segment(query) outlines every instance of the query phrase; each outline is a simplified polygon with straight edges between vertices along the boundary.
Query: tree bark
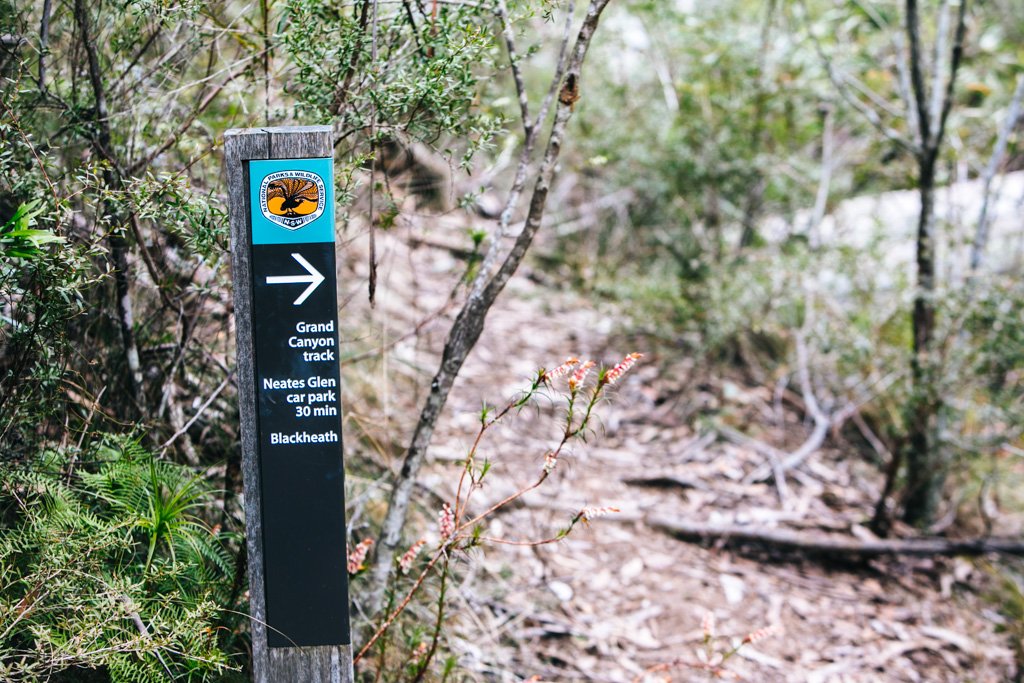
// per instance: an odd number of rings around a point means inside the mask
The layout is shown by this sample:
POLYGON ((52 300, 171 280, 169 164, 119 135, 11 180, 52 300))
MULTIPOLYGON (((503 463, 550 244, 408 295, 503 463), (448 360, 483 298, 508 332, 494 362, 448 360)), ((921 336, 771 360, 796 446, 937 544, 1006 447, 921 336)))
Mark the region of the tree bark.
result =
POLYGON ((907 451, 907 481, 904 499, 904 519, 907 523, 918 526, 930 523, 937 513, 946 476, 935 427, 941 402, 935 390, 934 360, 931 353, 933 347, 936 315, 935 304, 934 200, 935 196, 934 178, 935 168, 934 160, 924 159, 920 165, 919 188, 921 206, 916 239, 917 290, 915 295, 912 318, 913 336, 913 352, 911 367, 913 396, 909 405, 907 451))

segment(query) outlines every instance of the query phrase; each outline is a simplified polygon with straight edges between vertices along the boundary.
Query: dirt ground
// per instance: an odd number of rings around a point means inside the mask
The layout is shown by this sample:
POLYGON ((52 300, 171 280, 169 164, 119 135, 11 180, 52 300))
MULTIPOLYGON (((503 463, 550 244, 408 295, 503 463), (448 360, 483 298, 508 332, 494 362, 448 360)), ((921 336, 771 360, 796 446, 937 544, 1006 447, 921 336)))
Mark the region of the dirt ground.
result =
MULTIPOLYGON (((600 423, 588 443, 576 443, 542 487, 491 518, 487 535, 512 539, 548 538, 583 506, 613 506, 621 510, 577 529, 562 543, 537 547, 489 545, 460 569, 463 579, 453 598, 459 618, 452 641, 462 668, 483 681, 701 681, 712 677, 698 666, 758 629, 771 627, 773 635, 742 647, 724 663, 725 674, 742 680, 841 683, 880 681, 991 682, 1012 680, 1014 663, 1007 636, 997 631, 1003 619, 984 593, 989 581, 981 561, 956 558, 885 559, 853 563, 836 558, 809 559, 777 551, 727 548, 676 541, 645 521, 653 515, 697 522, 863 536, 883 481, 877 466, 831 442, 788 476, 785 501, 772 483, 744 483, 745 476, 765 463, 759 452, 724 439, 717 426, 728 423, 786 451, 802 443, 809 429, 799 411, 776 405, 770 389, 696 368, 688 359, 630 345, 616 310, 603 310, 573 293, 551 289, 524 267, 501 296, 454 389, 435 436, 422 484, 437 498, 452 500, 459 466, 476 431, 481 400, 498 405, 513 395, 539 366, 552 366, 571 354, 611 365, 633 350, 648 354, 599 408, 600 423), (708 613, 714 614, 715 638, 706 646, 703 627, 708 613)), ((408 251, 399 240, 384 239, 381 299, 371 316, 390 351, 383 372, 404 372, 422 389, 411 393, 394 388, 382 400, 385 416, 413 407, 432 373, 453 311, 431 317, 446 304, 444 290, 431 282, 458 265, 449 251, 428 246, 408 251)), ((494 463, 484 487, 473 495, 476 510, 532 483, 543 468, 544 453, 557 442, 559 403, 544 403, 489 432, 480 452, 494 463)), ((365 264, 350 259, 349 282, 363 282, 365 264)), ((352 315, 366 296, 353 285, 350 302, 352 315)), ((392 432, 406 428, 397 417, 392 432)))

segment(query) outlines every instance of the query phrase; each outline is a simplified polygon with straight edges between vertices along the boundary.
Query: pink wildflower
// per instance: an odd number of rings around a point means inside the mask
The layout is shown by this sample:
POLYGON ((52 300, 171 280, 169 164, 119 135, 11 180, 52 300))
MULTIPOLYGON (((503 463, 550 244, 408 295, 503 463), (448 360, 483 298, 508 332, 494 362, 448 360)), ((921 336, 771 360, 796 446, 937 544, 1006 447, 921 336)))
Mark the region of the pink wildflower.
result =
POLYGON ((367 556, 369 550, 375 542, 371 539, 365 539, 352 550, 348 554, 348 562, 347 569, 349 574, 355 574, 365 568, 364 562, 367 556))
POLYGON ((579 366, 568 380, 568 384, 571 391, 575 391, 582 386, 586 378, 590 371, 596 364, 594 361, 587 361, 579 366))
POLYGON ((412 654, 412 658, 417 660, 420 659, 428 652, 429 648, 428 644, 425 642, 420 642, 414 650, 412 654))
POLYGON ((403 574, 408 572, 418 554, 426 543, 426 539, 420 539, 415 543, 403 554, 399 560, 399 567, 403 574))
POLYGON ((584 507, 579 514, 579 519, 585 523, 597 518, 603 517, 613 513, 617 513, 621 511, 615 507, 584 507))
POLYGON ((620 363, 615 366, 605 374, 604 379, 606 384, 611 385, 620 379, 643 355, 639 353, 631 353, 624 358, 620 363))
POLYGON ((715 636, 715 616, 713 612, 709 611, 705 613, 702 622, 702 629, 705 640, 709 640, 715 636))
POLYGON ((578 358, 574 357, 569 357, 565 362, 554 369, 549 371, 544 371, 542 377, 542 381, 547 382, 559 378, 568 374, 571 369, 580 362, 578 358))
POLYGON ((545 458, 544 467, 543 469, 545 474, 550 474, 554 469, 557 464, 558 458, 558 454, 553 451, 546 453, 545 458))
POLYGON ((439 513, 438 517, 439 529, 442 541, 446 540, 454 534, 455 530, 455 523, 453 510, 448 503, 444 503, 442 508, 439 513))
POLYGON ((746 635, 741 644, 753 644, 768 638, 778 633, 779 629, 775 626, 768 626, 756 630, 746 635))

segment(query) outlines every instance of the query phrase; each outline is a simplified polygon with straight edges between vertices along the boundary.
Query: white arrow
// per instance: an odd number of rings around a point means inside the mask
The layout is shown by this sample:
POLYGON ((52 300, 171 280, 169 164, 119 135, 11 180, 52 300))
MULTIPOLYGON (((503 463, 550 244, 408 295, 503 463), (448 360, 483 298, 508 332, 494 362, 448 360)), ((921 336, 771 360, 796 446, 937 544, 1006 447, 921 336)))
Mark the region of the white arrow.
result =
POLYGON ((302 304, 317 288, 326 279, 320 272, 298 253, 292 253, 291 255, 308 273, 308 275, 274 276, 267 276, 266 280, 268 284, 290 284, 309 283, 309 285, 301 295, 295 300, 293 305, 297 306, 302 304))

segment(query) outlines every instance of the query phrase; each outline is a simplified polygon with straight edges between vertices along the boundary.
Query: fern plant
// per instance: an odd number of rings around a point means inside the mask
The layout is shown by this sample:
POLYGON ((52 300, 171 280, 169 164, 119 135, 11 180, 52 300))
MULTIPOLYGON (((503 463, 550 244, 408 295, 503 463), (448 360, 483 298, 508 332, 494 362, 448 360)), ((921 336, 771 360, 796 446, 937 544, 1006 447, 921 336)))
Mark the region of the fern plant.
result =
POLYGON ((100 447, 100 456, 103 461, 97 472, 81 474, 83 491, 97 498, 124 517, 133 532, 139 534, 146 550, 143 572, 149 574, 160 547, 165 551, 165 561, 204 568, 208 561, 226 575, 230 575, 231 561, 222 546, 212 541, 213 536, 197 514, 204 508, 210 493, 201 478, 178 464, 154 458, 135 441, 100 447))
POLYGON ((235 573, 221 534, 210 531, 196 514, 209 492, 204 482, 185 467, 158 460, 132 440, 110 437, 84 454, 78 472, 65 472, 58 464, 68 462, 66 455, 54 451, 36 460, 34 468, 12 467, 3 473, 0 503, 0 680, 24 681, 47 680, 63 671, 75 681, 83 669, 92 669, 99 680, 124 681, 210 680, 218 678, 232 667, 217 642, 218 603, 235 573))

